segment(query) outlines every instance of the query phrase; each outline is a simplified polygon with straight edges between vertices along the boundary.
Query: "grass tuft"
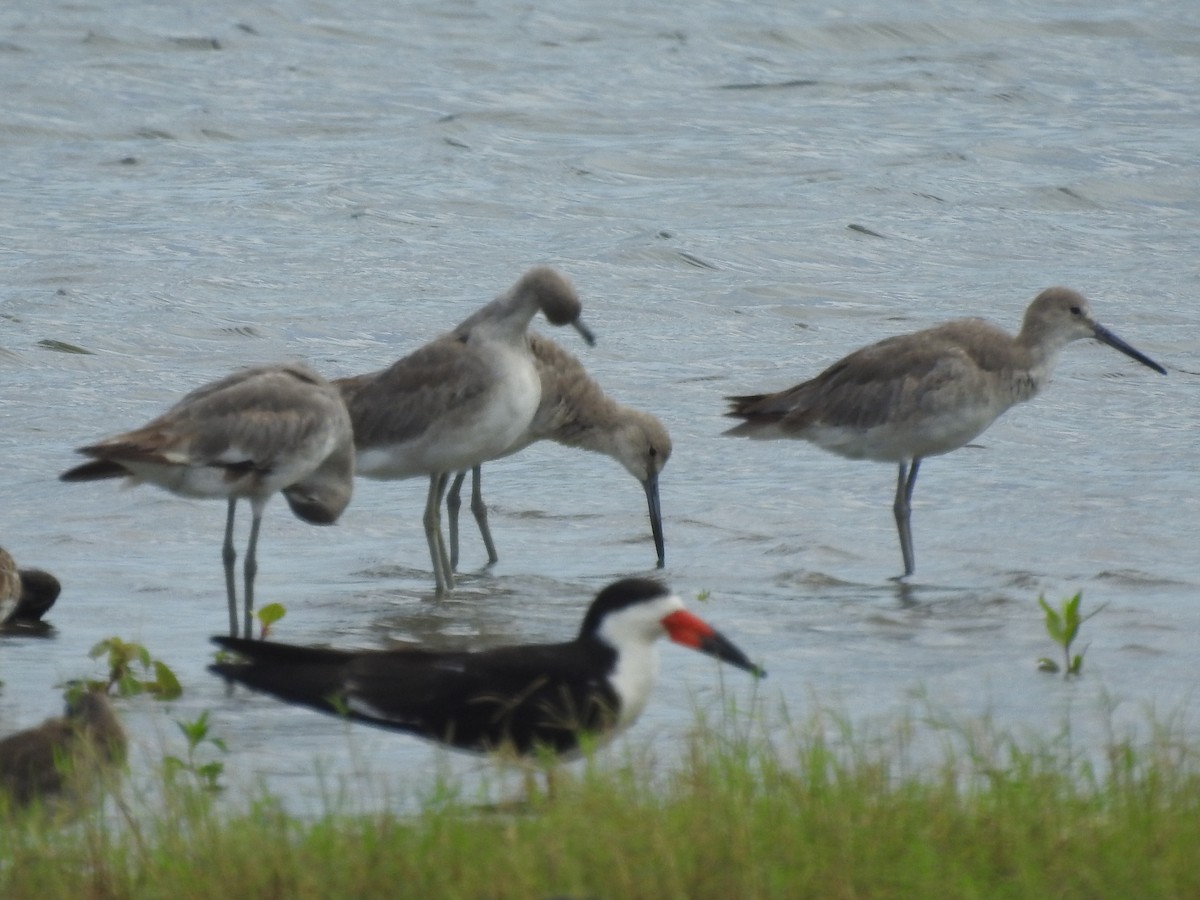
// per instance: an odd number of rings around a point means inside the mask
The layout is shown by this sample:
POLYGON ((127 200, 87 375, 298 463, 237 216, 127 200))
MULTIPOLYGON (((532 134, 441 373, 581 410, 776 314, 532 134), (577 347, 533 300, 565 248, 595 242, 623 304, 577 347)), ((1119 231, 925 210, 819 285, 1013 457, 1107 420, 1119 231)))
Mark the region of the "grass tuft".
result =
POLYGON ((278 799, 263 793, 233 813, 186 779, 165 779, 162 798, 132 802, 122 796, 68 826, 33 811, 0 819, 0 895, 8 900, 70 898, 228 898, 427 897, 450 898, 672 898, 1031 897, 1087 898, 1200 896, 1200 870, 1194 860, 1200 824, 1200 777, 1194 748, 1163 726, 1144 748, 1117 742, 1094 758, 1075 752, 1066 739, 1021 744, 986 720, 964 724, 901 722, 890 737, 868 739, 828 712, 801 726, 762 734, 702 724, 691 737, 682 761, 665 773, 632 752, 622 761, 592 759, 559 774, 551 792, 537 792, 527 804, 501 810, 477 804, 444 779, 426 788, 417 814, 327 812, 316 819, 291 817, 278 799), (917 766, 907 750, 915 728, 945 731, 941 760, 917 766))

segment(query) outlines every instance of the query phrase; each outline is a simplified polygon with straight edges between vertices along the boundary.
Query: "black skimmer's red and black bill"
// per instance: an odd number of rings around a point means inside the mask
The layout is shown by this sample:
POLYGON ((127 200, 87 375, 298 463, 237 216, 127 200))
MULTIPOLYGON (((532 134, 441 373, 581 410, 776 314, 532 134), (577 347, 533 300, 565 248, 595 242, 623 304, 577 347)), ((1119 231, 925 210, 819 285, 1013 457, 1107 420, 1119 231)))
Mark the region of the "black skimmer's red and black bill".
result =
POLYGON ((216 637, 212 640, 242 657, 245 661, 216 663, 210 669, 225 678, 286 701, 383 727, 405 731, 461 749, 481 752, 510 751, 522 756, 546 750, 560 755, 577 749, 582 734, 609 737, 631 724, 643 710, 658 673, 657 640, 662 636, 760 676, 766 674, 729 640, 685 608, 681 599, 658 580, 632 577, 607 586, 592 602, 576 639, 558 644, 528 644, 473 651, 439 652, 417 649, 358 651, 302 647, 255 640, 216 637))

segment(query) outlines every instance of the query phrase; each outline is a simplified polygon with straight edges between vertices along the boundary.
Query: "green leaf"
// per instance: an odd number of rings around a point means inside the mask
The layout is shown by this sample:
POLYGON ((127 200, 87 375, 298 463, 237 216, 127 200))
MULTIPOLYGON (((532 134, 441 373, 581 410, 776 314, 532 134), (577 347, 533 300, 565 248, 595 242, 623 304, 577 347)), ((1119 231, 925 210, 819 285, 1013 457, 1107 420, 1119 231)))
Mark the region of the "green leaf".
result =
POLYGON ((262 607, 257 611, 256 616, 260 622, 264 627, 268 627, 283 618, 286 614, 286 609, 283 604, 277 603, 271 603, 262 607))
POLYGON ((169 666, 158 660, 154 660, 153 667, 156 675, 155 684, 155 693, 159 700, 170 700, 178 698, 182 693, 182 688, 177 678, 169 666))

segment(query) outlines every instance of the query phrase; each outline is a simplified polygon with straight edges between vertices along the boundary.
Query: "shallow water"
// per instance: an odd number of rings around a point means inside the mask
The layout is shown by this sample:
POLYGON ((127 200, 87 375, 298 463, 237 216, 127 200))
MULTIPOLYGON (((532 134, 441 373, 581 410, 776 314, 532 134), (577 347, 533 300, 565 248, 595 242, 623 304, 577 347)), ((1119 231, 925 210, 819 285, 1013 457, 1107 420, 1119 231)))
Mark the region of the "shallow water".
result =
MULTIPOLYGON (((771 671, 761 686, 678 649, 665 649, 662 688, 628 740, 669 761, 695 713, 727 698, 804 718, 819 706, 882 721, 918 703, 1035 735, 1056 734, 1067 718, 1085 740, 1177 713, 1194 733, 1198 566, 1200 313, 1193 299, 1200 204, 1200 10, 1181 0, 1106 8, 1075 2, 970 4, 858 5, 854 12, 808 3, 613 4, 391 3, 152 4, 11 2, 0 8, 0 144, 5 162, 0 193, 0 484, 5 510, 0 541, 23 564, 51 569, 65 584, 48 640, 0 638, 0 733, 53 713, 60 680, 98 672, 86 650, 112 633, 143 643, 178 670, 187 692, 168 712, 146 702, 128 708, 143 760, 180 750, 171 722, 210 708, 234 784, 262 777, 303 804, 319 802, 325 779, 381 772, 403 793, 448 763, 430 746, 227 691, 203 670, 226 619, 219 555, 224 508, 151 490, 58 483, 75 446, 143 422, 193 387, 245 364, 301 357, 331 377, 378 368, 463 319, 535 263, 553 263, 576 281, 599 346, 563 339, 616 399, 656 412, 670 428, 676 451, 662 478, 670 582, 685 596, 712 591, 702 612, 771 671), (863 343, 960 315, 983 315, 1014 329, 1030 296, 1053 282, 1084 289, 1102 321, 1171 370, 1165 379, 1096 343, 1069 347, 1045 395, 1009 413, 972 447, 925 463, 914 500, 917 577, 900 589, 890 466, 845 461, 803 444, 721 439, 723 395, 788 387, 863 343), (1052 652, 1035 601, 1081 591, 1088 611, 1086 678, 1069 685, 1035 672, 1035 659, 1052 652)), ((288 605, 278 639, 370 647, 397 640, 452 644, 562 639, 599 586, 654 563, 641 489, 611 460, 540 445, 484 469, 501 562, 488 572, 471 524, 464 522, 464 586, 451 600, 436 602, 420 525, 423 484, 362 482, 337 528, 313 530, 273 503, 263 527, 259 598, 288 605)))

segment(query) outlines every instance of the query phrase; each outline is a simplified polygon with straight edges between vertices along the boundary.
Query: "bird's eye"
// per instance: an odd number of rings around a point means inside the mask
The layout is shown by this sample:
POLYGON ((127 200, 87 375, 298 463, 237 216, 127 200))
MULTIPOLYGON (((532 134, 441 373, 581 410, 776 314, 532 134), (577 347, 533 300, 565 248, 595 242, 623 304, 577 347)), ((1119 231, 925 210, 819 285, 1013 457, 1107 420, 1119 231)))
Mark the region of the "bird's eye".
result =
POLYGON ((655 457, 659 454, 655 447, 651 446, 649 449, 649 454, 651 458, 655 457))
POLYGON ((1078 316, 1082 314, 1082 309, 1078 306, 1072 306, 1069 310, 1072 315, 1078 316))

